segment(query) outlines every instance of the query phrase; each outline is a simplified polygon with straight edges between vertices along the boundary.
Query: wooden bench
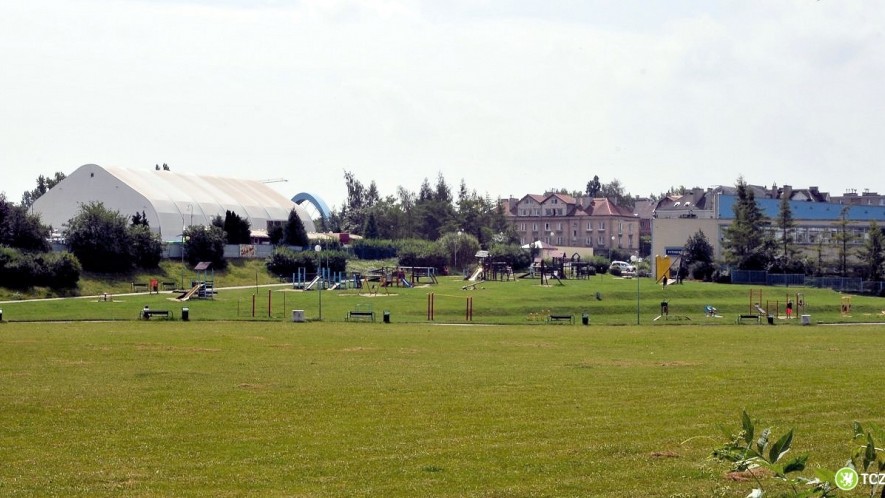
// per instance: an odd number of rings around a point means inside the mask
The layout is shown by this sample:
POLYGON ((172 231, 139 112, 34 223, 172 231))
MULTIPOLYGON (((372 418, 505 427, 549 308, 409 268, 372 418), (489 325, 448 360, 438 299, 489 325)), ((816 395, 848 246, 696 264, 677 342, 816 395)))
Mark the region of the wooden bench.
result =
POLYGON ((570 324, 574 324, 575 319, 573 314, 549 314, 547 321, 548 323, 561 322, 568 321, 570 324))
POLYGON ((146 320, 147 320, 154 316, 162 316, 168 319, 174 319, 174 312, 167 310, 157 310, 143 309, 141 312, 141 317, 146 320))
POLYGON ((756 314, 742 314, 738 316, 737 323, 740 323, 739 324, 744 322, 744 320, 754 320, 758 323, 761 323, 761 316, 756 314))
POLYGON ((178 287, 176 282, 162 282, 161 284, 163 288, 164 291, 169 291, 174 290, 178 287))
POLYGON ((375 320, 375 313, 372 311, 349 311, 346 317, 346 320, 349 321, 356 319, 368 319, 374 322, 375 320))
POLYGON ((146 283, 141 283, 133 282, 132 281, 131 286, 133 292, 137 292, 140 290, 147 291, 148 289, 148 284, 146 283))

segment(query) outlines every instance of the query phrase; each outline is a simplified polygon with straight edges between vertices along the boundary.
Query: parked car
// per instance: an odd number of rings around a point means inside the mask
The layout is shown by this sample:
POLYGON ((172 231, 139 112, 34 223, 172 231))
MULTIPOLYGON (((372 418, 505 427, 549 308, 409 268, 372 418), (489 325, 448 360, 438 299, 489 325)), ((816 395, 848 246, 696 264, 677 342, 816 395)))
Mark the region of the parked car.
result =
POLYGON ((635 275, 636 271, 636 267, 629 263, 622 261, 613 261, 610 266, 609 271, 616 270, 625 275, 635 275))

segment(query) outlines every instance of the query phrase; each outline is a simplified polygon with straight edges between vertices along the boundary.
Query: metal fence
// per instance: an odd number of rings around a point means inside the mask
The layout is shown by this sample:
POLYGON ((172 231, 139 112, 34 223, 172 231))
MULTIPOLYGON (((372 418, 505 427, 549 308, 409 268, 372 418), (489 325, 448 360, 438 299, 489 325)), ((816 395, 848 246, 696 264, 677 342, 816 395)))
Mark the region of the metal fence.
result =
POLYGON ((731 282, 735 284, 769 285, 778 286, 800 286, 820 288, 829 288, 837 291, 854 292, 881 296, 885 296, 885 282, 879 281, 871 281, 856 277, 810 277, 803 274, 793 274, 771 273, 766 271, 732 270, 731 274, 731 282))

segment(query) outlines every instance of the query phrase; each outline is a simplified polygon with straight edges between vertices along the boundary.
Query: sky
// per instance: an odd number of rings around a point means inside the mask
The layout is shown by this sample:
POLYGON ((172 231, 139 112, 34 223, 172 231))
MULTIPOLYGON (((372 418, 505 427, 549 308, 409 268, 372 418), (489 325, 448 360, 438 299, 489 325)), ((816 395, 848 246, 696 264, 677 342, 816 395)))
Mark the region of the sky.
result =
POLYGON ((582 190, 595 175, 604 184, 616 179, 633 195, 661 194, 673 186, 735 185, 739 177, 754 185, 816 186, 836 196, 850 190, 885 192, 885 8, 877 1, 827 0, 654 1, 608 0, 511 1, 497 0, 304 0, 30 0, 0 2, 0 189, 13 203, 35 186, 38 175, 69 174, 85 163, 143 169, 166 163, 173 171, 263 180, 288 197, 307 191, 340 208, 346 198, 344 171, 351 171, 365 186, 374 180, 382 196, 395 195, 398 186, 417 193, 425 177, 433 186, 441 173, 455 193, 462 180, 470 190, 496 198, 560 189, 582 190))

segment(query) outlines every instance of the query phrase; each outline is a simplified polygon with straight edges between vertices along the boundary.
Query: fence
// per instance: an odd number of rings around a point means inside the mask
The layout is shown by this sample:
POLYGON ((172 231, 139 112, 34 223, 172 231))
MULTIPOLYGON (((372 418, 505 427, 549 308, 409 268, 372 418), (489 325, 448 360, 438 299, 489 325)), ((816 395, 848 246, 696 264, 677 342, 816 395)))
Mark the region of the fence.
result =
POLYGON ((885 282, 865 280, 857 277, 810 277, 803 274, 793 274, 771 273, 766 271, 735 270, 731 271, 731 282, 735 284, 769 285, 780 286, 800 286, 820 288, 829 288, 837 291, 862 293, 880 296, 885 295, 885 282))

